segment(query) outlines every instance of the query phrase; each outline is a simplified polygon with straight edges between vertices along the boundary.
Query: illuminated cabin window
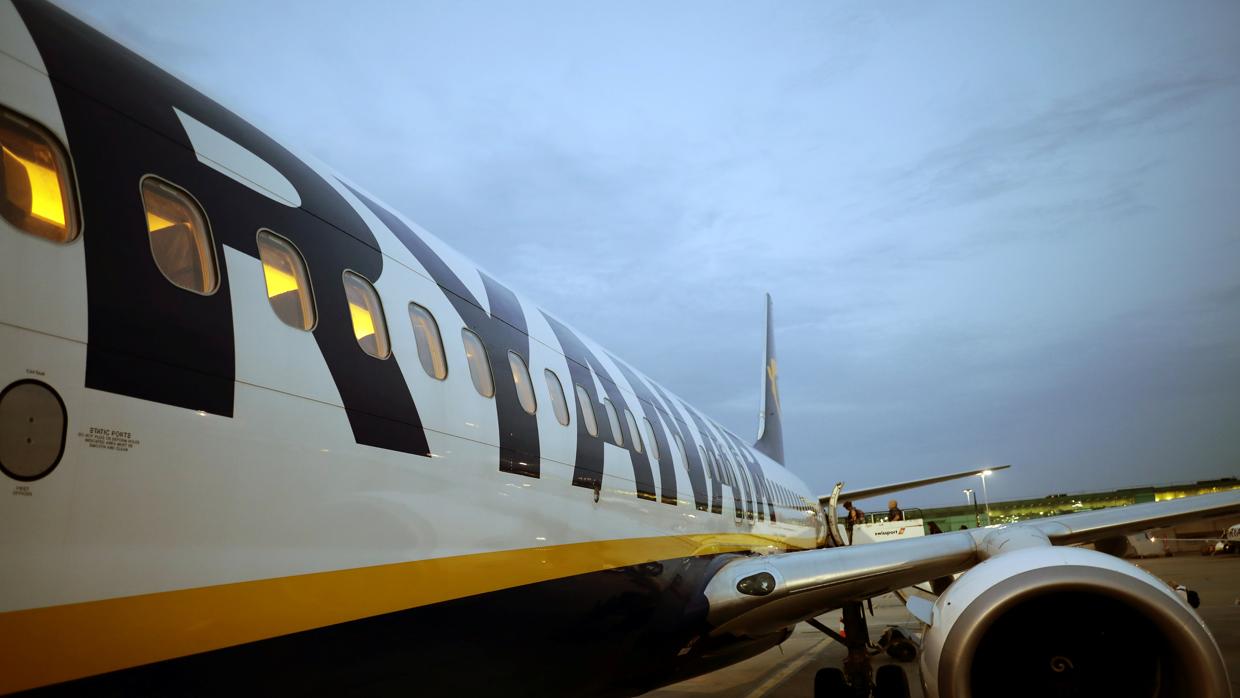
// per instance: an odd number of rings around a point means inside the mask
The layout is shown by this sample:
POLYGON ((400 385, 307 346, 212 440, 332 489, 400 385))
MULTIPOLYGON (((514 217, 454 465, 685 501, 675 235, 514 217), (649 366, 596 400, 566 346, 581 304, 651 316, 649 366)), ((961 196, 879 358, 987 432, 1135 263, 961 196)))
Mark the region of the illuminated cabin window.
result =
POLYGON ((588 392, 580 385, 576 385, 575 391, 582 414, 583 423, 589 435, 596 437, 598 436, 598 429, 596 417, 592 400, 588 392))
POLYGON ((142 178, 141 188, 151 251, 157 266, 166 278, 178 287, 204 295, 212 294, 218 286, 213 243, 206 219, 199 206, 188 193, 176 186, 152 176, 142 178))
POLYGON ((613 442, 619 446, 624 446, 624 441, 619 420, 615 407, 609 398, 604 397, 602 401, 604 406, 613 438, 613 442))
POLYGON ((514 352, 508 351, 508 357, 514 383, 521 406, 528 414, 535 414, 537 407, 536 399, 527 366, 523 358, 514 352))
POLYGON ((56 139, 44 129, 0 107, 0 192, 4 193, 0 205, 0 215, 23 232, 59 243, 68 243, 78 236, 79 226, 73 186, 68 160, 56 139))
POLYGON ((653 426, 649 418, 643 418, 645 429, 646 441, 648 448, 650 457, 655 460, 659 460, 660 456, 659 449, 653 426))
POLYGON ((687 469, 689 464, 684 442, 679 433, 672 433, 682 462, 687 469))
POLYGON ((636 421, 630 409, 624 408, 624 414, 628 430, 633 442, 633 446, 637 453, 643 453, 643 445, 641 436, 638 430, 636 421))
POLYGON ((438 380, 444 380, 448 373, 445 354, 439 330, 436 321, 429 310, 415 303, 410 303, 408 311, 414 332, 418 356, 423 369, 430 376, 438 380))
POLYGON ((562 425, 568 425, 570 421, 569 413, 561 383, 556 374, 551 369, 545 369, 544 374, 556 419, 562 425))
POLYGON ((468 329, 462 328, 462 338, 470 374, 473 384, 478 393, 484 397, 490 398, 494 396, 494 384, 488 356, 486 349, 478 335, 468 329))
POLYGON ((343 283, 355 337, 364 352, 375 358, 384 359, 390 357, 390 344, 382 307, 376 291, 369 281, 355 272, 345 270, 343 274, 343 283))
POLYGON ((279 319, 287 325, 302 330, 311 330, 316 324, 316 315, 312 292, 304 261, 291 242, 267 230, 258 230, 257 243, 270 305, 279 319))

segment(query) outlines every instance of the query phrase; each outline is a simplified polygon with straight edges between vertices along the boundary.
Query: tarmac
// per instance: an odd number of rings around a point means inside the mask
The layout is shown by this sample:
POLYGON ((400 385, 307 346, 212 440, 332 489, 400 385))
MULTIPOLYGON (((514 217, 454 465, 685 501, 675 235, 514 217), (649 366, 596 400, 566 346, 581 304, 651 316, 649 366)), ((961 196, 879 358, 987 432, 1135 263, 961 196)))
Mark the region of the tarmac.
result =
MULTIPOLYGON (((843 646, 806 624, 799 624, 790 638, 781 645, 751 659, 712 673, 647 693, 647 698, 800 698, 812 695, 814 676, 819 668, 841 665, 845 652, 843 646)), ((1209 557, 1192 554, 1182 554, 1175 557, 1129 560, 1162 579, 1186 585, 1200 594, 1201 604, 1197 610, 1215 637, 1226 661, 1233 692, 1240 697, 1240 555, 1209 557)), ((874 599, 874 617, 867 619, 873 640, 877 640, 887 626, 895 625, 920 637, 920 623, 908 613, 893 594, 874 599)), ((915 661, 902 665, 908 674, 912 698, 923 698, 917 665, 915 661)), ((839 611, 833 611, 818 618, 827 626, 839 629, 842 625, 839 611)), ((874 668, 894 661, 882 655, 874 658, 874 668)))

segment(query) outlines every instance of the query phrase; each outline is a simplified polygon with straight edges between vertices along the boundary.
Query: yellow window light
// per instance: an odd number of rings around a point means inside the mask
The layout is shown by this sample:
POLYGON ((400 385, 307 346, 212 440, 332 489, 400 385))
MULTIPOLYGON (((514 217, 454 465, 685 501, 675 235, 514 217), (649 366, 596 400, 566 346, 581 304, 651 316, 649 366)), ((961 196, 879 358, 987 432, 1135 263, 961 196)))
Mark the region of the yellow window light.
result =
POLYGON ((364 307, 350 301, 349 307, 356 340, 361 341, 374 335, 376 331, 371 313, 364 307))
POLYGON ((147 215, 148 232, 156 232, 176 225, 176 223, 148 210, 147 215))
POLYGON ((21 157, 8 148, 0 146, 6 163, 6 169, 10 168, 9 161, 15 161, 17 165, 24 169, 31 195, 30 214, 42 220, 64 228, 67 217, 58 174, 55 169, 21 157))
POLYGON ((212 294, 218 286, 213 242, 205 215, 188 192, 170 183, 153 176, 146 176, 141 181, 141 193, 152 256, 158 268, 170 282, 179 287, 203 295, 212 294))
POLYGON ((0 107, 0 190, 3 194, 0 204, 0 215, 10 223, 24 232, 60 243, 72 241, 78 234, 78 224, 67 158, 54 137, 31 122, 0 107))
POLYGON ((345 271, 343 275, 343 282, 355 337, 362 349, 368 354, 376 358, 387 359, 391 353, 387 329, 379 297, 369 281, 355 272, 345 271))
POLYGON ((296 278, 291 274, 270 264, 264 264, 263 267, 265 281, 269 298, 273 298, 286 293, 298 291, 299 286, 296 278))
POLYGON ((295 328, 308 331, 313 329, 316 323, 316 314, 309 280, 303 259, 292 243, 268 230, 263 229, 258 232, 257 241, 269 303, 281 321, 295 328))

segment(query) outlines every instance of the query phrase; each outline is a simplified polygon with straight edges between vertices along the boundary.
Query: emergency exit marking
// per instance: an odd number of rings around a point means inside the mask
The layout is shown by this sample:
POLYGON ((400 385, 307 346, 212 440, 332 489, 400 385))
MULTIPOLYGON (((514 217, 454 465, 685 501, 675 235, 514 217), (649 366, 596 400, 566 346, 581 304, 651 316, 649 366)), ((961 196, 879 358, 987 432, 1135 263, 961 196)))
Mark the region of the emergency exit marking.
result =
POLYGON ((88 447, 120 452, 126 452, 139 445, 140 441, 134 438, 131 432, 107 428, 91 427, 87 432, 79 432, 78 435, 88 447))

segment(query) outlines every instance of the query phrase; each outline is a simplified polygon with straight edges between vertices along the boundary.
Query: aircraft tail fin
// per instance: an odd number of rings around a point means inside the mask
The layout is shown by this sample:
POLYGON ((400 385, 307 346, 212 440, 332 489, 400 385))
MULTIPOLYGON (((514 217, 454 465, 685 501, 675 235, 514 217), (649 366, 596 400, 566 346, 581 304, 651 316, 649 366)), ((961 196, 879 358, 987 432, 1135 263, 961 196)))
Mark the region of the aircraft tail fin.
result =
POLYGON ((780 464, 784 464, 784 456, 777 365, 773 329, 773 304, 769 292, 766 296, 766 342, 764 368, 764 387, 761 413, 757 440, 754 445, 756 449, 780 464))

